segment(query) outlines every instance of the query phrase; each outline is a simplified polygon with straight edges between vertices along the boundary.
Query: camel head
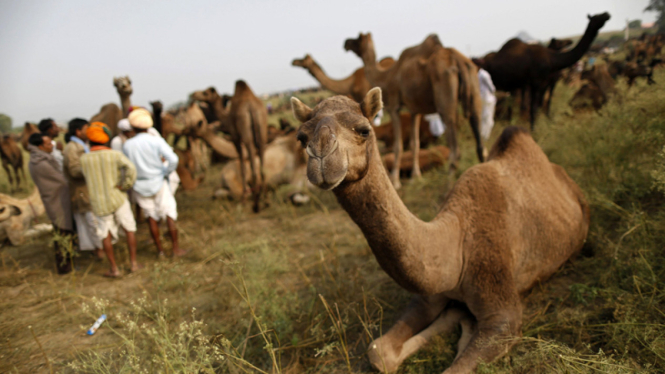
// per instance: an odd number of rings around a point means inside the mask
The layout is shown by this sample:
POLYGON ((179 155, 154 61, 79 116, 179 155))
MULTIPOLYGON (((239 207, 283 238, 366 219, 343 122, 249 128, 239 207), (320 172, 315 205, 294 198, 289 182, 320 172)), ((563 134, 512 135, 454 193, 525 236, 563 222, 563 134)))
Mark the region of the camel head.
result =
POLYGON ((315 65, 315 63, 312 57, 308 54, 307 53, 303 59, 294 59, 292 62, 292 66, 297 66, 305 68, 309 68, 315 65))
POLYGON ((371 121, 382 107, 381 90, 373 87, 366 95, 360 104, 344 96, 334 96, 323 101, 312 109, 293 96, 291 100, 292 108, 296 118, 302 123, 297 134, 297 139, 306 150, 309 157, 307 164, 307 177, 311 183, 323 189, 332 190, 343 182, 353 182, 361 179, 366 175, 370 162, 369 158, 376 141, 372 128, 371 121))
POLYGON ((358 56, 362 58, 362 53, 365 51, 374 49, 372 37, 371 33, 364 34, 360 32, 358 38, 354 39, 347 39, 344 44, 344 49, 347 51, 352 51, 358 56))
POLYGON ((204 90, 196 91, 190 95, 191 99, 204 102, 210 104, 216 101, 219 97, 219 95, 214 87, 212 86, 204 90))
POLYGON ((605 13, 599 14, 593 16, 589 15, 587 16, 589 20, 589 25, 588 27, 592 29, 598 30, 603 27, 606 22, 610 19, 610 14, 606 12, 605 13))
POLYGON ((17 207, 13 205, 2 203, 0 203, 0 222, 4 221, 8 219, 13 216, 16 216, 21 214, 21 210, 17 207))
POLYGON ((153 113, 162 112, 163 110, 163 105, 161 101, 153 101, 155 102, 150 102, 151 107, 152 105, 153 113))
POLYGON ((115 86, 117 90, 117 91, 120 96, 128 96, 132 94, 133 93, 133 89, 131 83, 131 81, 128 76, 123 77, 115 78, 113 80, 114 87, 115 86))

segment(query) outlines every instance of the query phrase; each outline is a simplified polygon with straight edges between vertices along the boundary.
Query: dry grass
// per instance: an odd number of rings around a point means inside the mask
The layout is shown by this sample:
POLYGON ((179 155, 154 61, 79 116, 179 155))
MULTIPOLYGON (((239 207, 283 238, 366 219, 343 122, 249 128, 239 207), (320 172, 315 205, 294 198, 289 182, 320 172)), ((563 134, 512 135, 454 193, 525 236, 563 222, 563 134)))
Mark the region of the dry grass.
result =
MULTIPOLYGON (((133 373, 140 372, 308 373, 371 372, 364 354, 369 341, 391 326, 410 297, 381 271, 362 234, 328 192, 312 191, 313 203, 296 209, 283 201, 283 194, 278 190, 270 208, 257 215, 237 203, 210 201, 220 167, 214 166, 204 185, 194 192, 178 194, 182 246, 194 250, 186 259, 158 261, 145 224, 138 225, 139 259, 148 266, 142 271, 113 281, 100 277, 107 265, 84 255, 76 258, 77 272, 64 276, 55 276, 52 252, 44 238, 18 248, 4 247, 0 253, 0 372, 31 372, 133 373), (93 337, 84 333, 103 311, 109 319, 93 337)), ((659 171, 655 156, 663 148, 665 132, 665 88, 638 84, 618 99, 599 113, 572 114, 565 104, 573 90, 560 86, 553 102, 553 119, 540 119, 535 136, 552 160, 564 166, 586 193, 592 205, 592 224, 588 242, 581 256, 562 268, 552 279, 533 290, 525 299, 524 338, 506 357, 478 369, 482 373, 662 372, 665 368, 665 281, 663 194, 652 187, 664 171, 659 171)), ((411 211, 429 221, 436 213, 448 188, 443 170, 433 170, 420 181, 406 183, 400 194, 411 211)), ((399 370, 404 373, 442 372, 454 360, 456 336, 440 336, 410 359, 399 370)), ((462 170, 476 163, 470 132, 465 124, 461 131, 462 170)), ((122 243, 116 246, 120 263, 127 267, 127 248, 122 243)), ((498 123, 494 137, 507 123, 498 123)), ((654 78, 665 81, 662 70, 654 78)))

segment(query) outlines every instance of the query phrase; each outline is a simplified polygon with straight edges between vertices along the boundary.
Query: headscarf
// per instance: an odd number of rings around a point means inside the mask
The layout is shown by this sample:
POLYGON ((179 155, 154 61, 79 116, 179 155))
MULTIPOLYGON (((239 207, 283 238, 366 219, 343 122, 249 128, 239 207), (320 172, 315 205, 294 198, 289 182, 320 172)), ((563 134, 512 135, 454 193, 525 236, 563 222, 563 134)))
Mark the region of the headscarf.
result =
POLYGON ((109 129, 104 123, 100 122, 93 122, 89 127, 86 132, 88 139, 92 142, 99 144, 106 144, 109 140, 111 136, 111 133, 109 129))
POLYGON ((140 129, 147 129, 153 126, 153 121, 152 116, 150 112, 143 108, 136 108, 129 114, 128 119, 132 127, 140 129))

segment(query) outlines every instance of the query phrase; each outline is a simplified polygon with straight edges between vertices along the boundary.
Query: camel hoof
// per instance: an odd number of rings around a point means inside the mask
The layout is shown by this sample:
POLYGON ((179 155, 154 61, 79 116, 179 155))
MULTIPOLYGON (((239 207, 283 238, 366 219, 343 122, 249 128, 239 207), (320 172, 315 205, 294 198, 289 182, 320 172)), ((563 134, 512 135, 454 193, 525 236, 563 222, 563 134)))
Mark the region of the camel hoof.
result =
POLYGON ((389 343, 384 344, 381 337, 373 341, 370 345, 367 354, 371 365, 377 370, 382 373, 388 373, 395 372, 399 366, 399 362, 396 361, 397 355, 392 348, 389 343))

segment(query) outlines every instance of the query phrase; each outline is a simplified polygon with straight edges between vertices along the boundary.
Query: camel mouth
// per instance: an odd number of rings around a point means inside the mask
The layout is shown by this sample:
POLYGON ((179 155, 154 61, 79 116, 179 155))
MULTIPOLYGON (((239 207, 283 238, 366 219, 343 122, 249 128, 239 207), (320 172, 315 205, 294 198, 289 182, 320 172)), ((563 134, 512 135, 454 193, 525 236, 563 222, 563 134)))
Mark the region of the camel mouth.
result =
POLYGON ((323 157, 310 156, 307 165, 307 177, 310 183, 324 190, 332 190, 341 184, 346 177, 348 171, 349 159, 348 154, 342 153, 337 147, 334 152, 331 152, 327 155, 323 157))
POLYGON ((292 66, 303 66, 303 60, 294 59, 292 62, 292 66))

